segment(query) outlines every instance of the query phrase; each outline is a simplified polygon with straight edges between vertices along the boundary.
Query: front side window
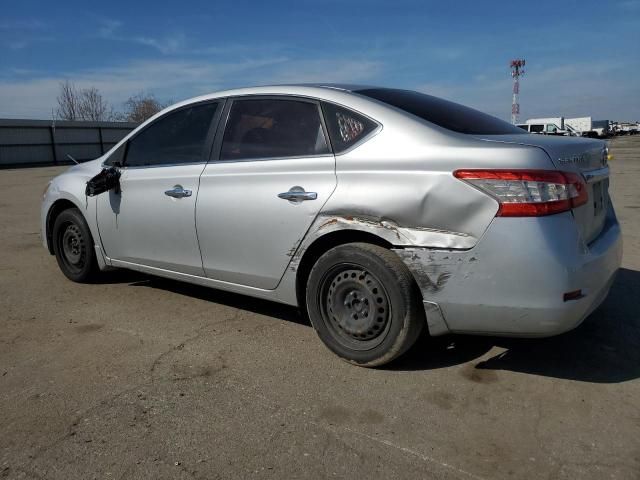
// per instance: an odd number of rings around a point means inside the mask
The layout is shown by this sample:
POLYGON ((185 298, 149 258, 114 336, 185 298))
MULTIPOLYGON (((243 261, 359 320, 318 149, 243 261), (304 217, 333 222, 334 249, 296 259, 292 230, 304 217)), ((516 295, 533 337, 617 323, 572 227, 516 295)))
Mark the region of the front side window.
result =
POLYGON ((233 102, 224 134, 220 158, 222 160, 294 157, 321 155, 329 153, 328 147, 322 126, 319 109, 316 103, 296 100, 274 99, 240 99, 233 102))
POLYGON ((196 163, 206 161, 206 156, 204 150, 212 120, 219 105, 218 103, 207 103, 184 108, 160 118, 146 128, 129 142, 124 166, 145 166, 175 164, 196 163))
POLYGON ((122 166, 123 164, 124 155, 126 150, 126 141, 108 157, 104 164, 108 166, 122 166))

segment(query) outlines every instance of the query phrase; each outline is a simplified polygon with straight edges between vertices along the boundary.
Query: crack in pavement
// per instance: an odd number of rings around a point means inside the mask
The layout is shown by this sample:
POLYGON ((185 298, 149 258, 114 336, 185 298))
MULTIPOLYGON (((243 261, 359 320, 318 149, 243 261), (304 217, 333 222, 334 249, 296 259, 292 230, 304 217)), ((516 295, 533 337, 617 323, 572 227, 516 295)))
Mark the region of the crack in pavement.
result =
POLYGON ((439 460, 407 447, 401 446, 383 438, 377 438, 367 434, 344 426, 340 427, 330 426, 319 424, 310 420, 309 423, 316 426, 335 433, 344 432, 348 432, 367 439, 376 443, 390 447, 420 459, 428 463, 436 465, 465 478, 470 478, 476 480, 487 480, 484 478, 455 466, 439 460))

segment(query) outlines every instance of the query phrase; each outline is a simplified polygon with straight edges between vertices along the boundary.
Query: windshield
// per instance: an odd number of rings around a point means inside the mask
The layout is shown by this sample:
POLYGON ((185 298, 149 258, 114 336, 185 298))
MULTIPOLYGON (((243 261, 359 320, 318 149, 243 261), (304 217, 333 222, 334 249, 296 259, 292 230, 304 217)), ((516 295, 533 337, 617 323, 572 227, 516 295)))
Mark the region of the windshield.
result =
POLYGON ((511 124, 492 116, 462 105, 418 92, 406 90, 383 88, 356 90, 356 93, 381 101, 446 129, 465 134, 499 135, 504 134, 526 134, 523 130, 511 124))

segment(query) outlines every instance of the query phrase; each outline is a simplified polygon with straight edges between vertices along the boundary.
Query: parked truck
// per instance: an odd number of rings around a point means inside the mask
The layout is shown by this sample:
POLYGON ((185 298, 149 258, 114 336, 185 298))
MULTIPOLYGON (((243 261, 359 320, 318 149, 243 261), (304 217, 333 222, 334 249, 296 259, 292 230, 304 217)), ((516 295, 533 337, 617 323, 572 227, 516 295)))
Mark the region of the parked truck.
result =
POLYGON ((518 124, 517 126, 531 133, 534 133, 546 135, 560 135, 562 136, 571 135, 571 132, 565 128, 564 117, 553 117, 549 118, 528 119, 525 124, 518 124))
POLYGON ((569 118, 565 119, 565 125, 572 127, 575 131, 579 132, 580 136, 603 138, 609 136, 609 120, 594 120, 590 117, 585 117, 569 118))
POLYGON ((640 133, 640 122, 614 122, 611 127, 611 132, 616 135, 634 135, 640 133))

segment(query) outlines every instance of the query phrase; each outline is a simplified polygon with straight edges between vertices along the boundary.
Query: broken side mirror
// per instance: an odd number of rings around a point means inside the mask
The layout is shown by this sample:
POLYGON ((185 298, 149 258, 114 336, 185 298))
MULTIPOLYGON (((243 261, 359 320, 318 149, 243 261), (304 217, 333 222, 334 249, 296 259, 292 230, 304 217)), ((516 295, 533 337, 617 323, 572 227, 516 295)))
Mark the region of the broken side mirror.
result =
POLYGON ((124 156, 126 149, 127 143, 125 142, 112 152, 104 163, 102 171, 87 182, 85 192, 86 196, 94 196, 112 190, 117 194, 121 193, 119 180, 121 173, 119 168, 122 168, 124 156))
POLYGON ((108 191, 113 189, 117 195, 120 193, 120 185, 119 180, 121 173, 119 169, 115 167, 109 167, 107 168, 103 168, 102 171, 87 182, 85 192, 86 196, 94 196, 108 191))

